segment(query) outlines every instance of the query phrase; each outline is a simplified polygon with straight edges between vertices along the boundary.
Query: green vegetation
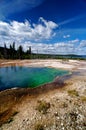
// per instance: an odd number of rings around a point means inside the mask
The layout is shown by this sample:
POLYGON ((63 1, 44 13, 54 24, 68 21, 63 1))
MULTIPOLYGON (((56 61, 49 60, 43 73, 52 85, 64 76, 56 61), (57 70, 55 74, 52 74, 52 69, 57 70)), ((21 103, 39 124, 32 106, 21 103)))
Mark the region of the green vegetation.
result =
POLYGON ((3 56, 0 51, 0 59, 3 59, 3 56))
POLYGON ((19 49, 15 49, 15 43, 14 41, 12 45, 11 43, 8 49, 5 43, 4 46, 5 47, 0 47, 0 58, 3 59, 30 59, 31 53, 31 47, 29 47, 29 48, 26 52, 24 51, 22 46, 21 45, 17 48, 19 49))
POLYGON ((45 101, 39 101, 38 103, 37 110, 42 113, 45 114, 46 114, 48 110, 50 107, 50 103, 48 103, 45 101))
POLYGON ((35 130, 44 130, 44 126, 41 124, 39 123, 35 125, 35 130))
POLYGON ((79 96, 78 91, 77 92, 74 88, 74 90, 68 90, 68 95, 71 96, 79 96))
POLYGON ((13 116, 17 115, 19 112, 18 111, 14 111, 12 115, 13 116))
POLYGON ((9 123, 8 124, 12 122, 13 121, 13 117, 12 117, 5 123, 9 123))
POLYGON ((81 98, 82 102, 86 102, 86 96, 82 96, 81 98))

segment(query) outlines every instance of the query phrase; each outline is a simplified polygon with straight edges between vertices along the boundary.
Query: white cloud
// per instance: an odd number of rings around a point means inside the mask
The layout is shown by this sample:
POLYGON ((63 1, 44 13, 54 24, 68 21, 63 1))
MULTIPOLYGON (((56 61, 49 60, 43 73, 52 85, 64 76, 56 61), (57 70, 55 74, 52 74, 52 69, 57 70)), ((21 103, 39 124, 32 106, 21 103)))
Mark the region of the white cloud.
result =
POLYGON ((68 43, 70 43, 75 44, 80 42, 80 40, 79 39, 75 39, 75 40, 68 41, 68 43))
POLYGON ((63 38, 69 38, 71 36, 69 35, 64 35, 63 38))
POLYGON ((24 22, 13 21, 9 23, 8 23, 1 21, 0 22, 0 43, 1 41, 4 42, 6 41, 7 43, 11 38, 11 40, 16 41, 23 43, 25 41, 36 41, 47 40, 51 38, 55 35, 54 28, 55 30, 58 26, 57 24, 52 21, 49 21, 45 20, 41 17, 40 19, 39 17, 39 21, 38 24, 34 24, 34 23, 32 24, 28 21, 27 20, 24 22))
POLYGON ((86 40, 82 40, 80 44, 80 46, 81 48, 85 48, 86 46, 86 40))
MULTIPOLYGON (((29 45, 30 46, 32 47, 32 52, 36 53, 57 54, 86 54, 86 40, 79 41, 81 40, 77 39, 64 42, 60 42, 47 44, 47 41, 51 40, 52 42, 52 39, 51 39, 55 34, 54 28, 55 30, 58 26, 57 24, 52 21, 48 21, 40 17, 37 24, 32 23, 26 20, 27 21, 23 22, 13 21, 9 23, 1 21, 0 22, 0 46, 3 46, 5 42, 7 44, 7 48, 14 40, 16 43, 16 47, 17 47, 21 44, 23 46, 24 50, 27 50, 29 45), (44 44, 43 42, 44 40, 44 44)), ((69 37, 69 35, 65 36, 68 37, 69 37)))
MULTIPOLYGON (((20 43, 17 43, 16 41, 16 47, 17 49, 19 45, 22 45, 25 51, 26 50, 27 50, 30 45, 32 49, 33 54, 34 53, 38 53, 47 54, 77 54, 81 55, 79 54, 85 55, 86 53, 86 49, 80 46, 82 45, 80 43, 77 47, 76 44, 74 44, 72 43, 73 41, 71 43, 67 43, 63 42, 50 44, 42 43, 37 43, 33 42, 35 43, 29 42, 25 42, 24 44, 20 43)), ((11 46, 10 45, 10 43, 11 43, 14 41, 10 41, 6 43, 7 47, 11 46)))
MULTIPOLYGON (((76 41, 75 39, 73 43, 73 41, 70 42, 70 41, 66 43, 64 42, 55 43, 51 44, 41 43, 37 43, 25 42, 23 46, 24 50, 27 50, 30 45, 32 49, 33 54, 34 53, 38 53, 49 54, 80 54, 82 51, 78 45, 77 48, 75 43, 74 45, 75 41, 76 41)), ((19 45, 18 43, 17 46, 19 45)), ((84 51, 83 52, 84 54, 84 51)))

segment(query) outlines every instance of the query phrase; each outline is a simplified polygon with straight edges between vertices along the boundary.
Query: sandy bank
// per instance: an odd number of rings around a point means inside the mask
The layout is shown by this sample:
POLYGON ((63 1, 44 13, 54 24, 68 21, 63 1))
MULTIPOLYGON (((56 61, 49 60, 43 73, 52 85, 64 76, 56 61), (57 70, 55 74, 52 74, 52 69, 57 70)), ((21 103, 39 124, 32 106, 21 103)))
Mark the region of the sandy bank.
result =
POLYGON ((16 65, 21 66, 27 66, 38 67, 42 66, 43 67, 51 67, 65 69, 69 70, 84 69, 85 71, 86 67, 86 61, 72 60, 64 60, 66 61, 62 60, 53 60, 55 59, 47 60, 43 60, 37 59, 39 60, 8 60, 10 61, 4 60, 0 60, 0 67, 7 66, 16 66, 14 65, 18 66, 16 65))

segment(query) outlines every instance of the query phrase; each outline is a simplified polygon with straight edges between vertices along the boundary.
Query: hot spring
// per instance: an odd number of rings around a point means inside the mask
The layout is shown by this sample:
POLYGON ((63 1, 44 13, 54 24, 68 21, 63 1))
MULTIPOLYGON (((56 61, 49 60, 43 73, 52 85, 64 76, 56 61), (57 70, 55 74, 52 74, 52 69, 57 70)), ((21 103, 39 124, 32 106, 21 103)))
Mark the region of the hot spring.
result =
POLYGON ((52 82, 57 76, 62 76, 68 74, 69 72, 65 70, 56 69, 52 68, 40 67, 41 68, 35 67, 36 68, 32 67, 22 67, 16 66, 12 66, 10 67, 1 67, 0 70, 0 91, 3 90, 17 87, 18 88, 32 88, 37 87, 46 83, 52 82))

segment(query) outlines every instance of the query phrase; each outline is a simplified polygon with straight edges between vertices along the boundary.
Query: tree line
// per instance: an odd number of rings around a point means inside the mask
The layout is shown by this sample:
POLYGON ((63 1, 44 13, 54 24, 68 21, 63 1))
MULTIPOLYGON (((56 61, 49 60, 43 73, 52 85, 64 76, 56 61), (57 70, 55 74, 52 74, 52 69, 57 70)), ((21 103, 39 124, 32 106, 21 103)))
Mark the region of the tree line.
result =
POLYGON ((30 47, 26 50, 28 51, 24 51, 23 47, 21 44, 16 50, 15 46, 15 42, 14 42, 11 44, 10 45, 8 49, 6 44, 5 42, 4 47, 0 47, 0 59, 65 59, 63 60, 67 59, 65 60, 70 59, 80 59, 81 60, 86 59, 86 57, 84 57, 76 55, 71 54, 67 55, 59 55, 45 54, 32 53, 31 48, 31 46, 28 46, 30 47))
POLYGON ((30 59, 31 55, 31 47, 28 48, 27 51, 24 51, 23 47, 21 44, 16 50, 15 46, 15 42, 14 42, 11 44, 10 45, 8 49, 6 44, 5 42, 4 47, 0 47, 0 58, 5 59, 30 59))

